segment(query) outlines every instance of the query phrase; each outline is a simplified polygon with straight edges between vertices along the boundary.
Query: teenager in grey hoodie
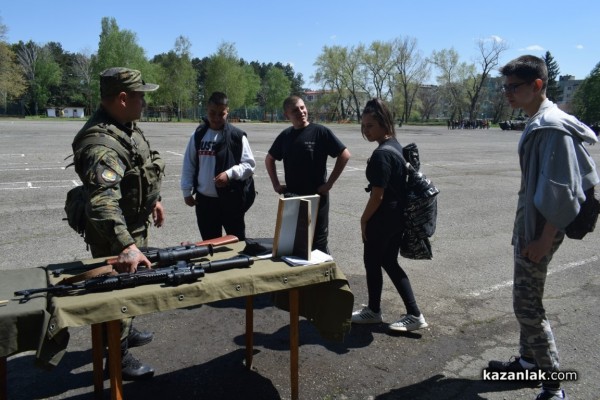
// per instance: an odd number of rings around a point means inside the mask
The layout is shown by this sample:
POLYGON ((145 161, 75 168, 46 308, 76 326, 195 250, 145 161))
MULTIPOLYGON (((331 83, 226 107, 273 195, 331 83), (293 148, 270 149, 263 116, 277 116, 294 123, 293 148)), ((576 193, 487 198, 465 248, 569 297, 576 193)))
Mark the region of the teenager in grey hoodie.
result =
POLYGON ((559 357, 552 331, 543 306, 543 296, 548 267, 553 255, 564 239, 564 230, 576 217, 585 198, 584 191, 600 182, 595 164, 585 148, 584 143, 592 144, 598 141, 593 131, 574 117, 565 113, 545 97, 548 75, 544 60, 534 56, 526 55, 513 60, 499 70, 504 78, 503 90, 512 108, 521 108, 530 117, 523 132, 518 148, 521 171, 521 183, 513 232, 514 260, 513 308, 520 327, 520 355, 509 362, 491 361, 487 371, 510 372, 541 371, 546 374, 542 382, 542 391, 535 400, 566 399, 567 395, 561 387, 561 383, 552 373, 559 372, 559 357))

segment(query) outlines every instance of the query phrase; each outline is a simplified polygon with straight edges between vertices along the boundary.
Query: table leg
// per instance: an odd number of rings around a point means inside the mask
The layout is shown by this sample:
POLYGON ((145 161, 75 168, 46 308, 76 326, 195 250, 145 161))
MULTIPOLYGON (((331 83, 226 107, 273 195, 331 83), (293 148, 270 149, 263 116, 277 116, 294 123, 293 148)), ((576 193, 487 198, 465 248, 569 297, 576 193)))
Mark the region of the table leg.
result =
POLYGON ((120 341, 121 333, 121 321, 117 320, 106 322, 108 342, 108 351, 109 371, 111 394, 111 400, 122 400, 123 398, 122 376, 121 367, 121 345, 120 341))
POLYGON ((0 356, 0 400, 7 400, 8 398, 8 393, 7 395, 8 390, 7 377, 7 358, 6 356, 2 356, 1 358, 0 356))
POLYGON ((254 296, 246 296, 246 330, 245 334, 246 354, 246 367, 249 371, 251 369, 253 360, 253 302, 254 296))
POLYGON ((104 372, 103 367, 104 350, 103 331, 104 327, 102 323, 91 324, 92 344, 93 376, 94 390, 94 395, 96 399, 102 399, 103 395, 104 372))
POLYGON ((291 400, 297 400, 299 397, 299 293, 298 289, 291 289, 289 292, 290 326, 290 366, 291 388, 291 400))

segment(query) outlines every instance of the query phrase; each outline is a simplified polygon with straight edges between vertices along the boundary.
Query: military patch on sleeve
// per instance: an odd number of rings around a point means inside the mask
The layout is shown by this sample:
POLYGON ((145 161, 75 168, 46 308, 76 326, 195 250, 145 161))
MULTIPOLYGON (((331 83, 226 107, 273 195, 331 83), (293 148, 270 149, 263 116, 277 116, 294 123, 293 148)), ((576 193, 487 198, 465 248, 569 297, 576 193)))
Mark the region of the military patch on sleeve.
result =
POLYGON ((103 159, 103 162, 106 163, 106 166, 113 170, 116 174, 120 176, 124 176, 125 168, 124 163, 123 165, 122 161, 118 158, 107 157, 103 159))
POLYGON ((117 178, 117 176, 116 172, 112 171, 113 170, 107 168, 102 171, 102 175, 101 176, 105 181, 110 182, 115 182, 117 178))
POLYGON ((123 177, 125 168, 121 161, 117 158, 107 157, 97 164, 96 171, 96 180, 98 184, 110 187, 115 185, 119 183, 123 177))

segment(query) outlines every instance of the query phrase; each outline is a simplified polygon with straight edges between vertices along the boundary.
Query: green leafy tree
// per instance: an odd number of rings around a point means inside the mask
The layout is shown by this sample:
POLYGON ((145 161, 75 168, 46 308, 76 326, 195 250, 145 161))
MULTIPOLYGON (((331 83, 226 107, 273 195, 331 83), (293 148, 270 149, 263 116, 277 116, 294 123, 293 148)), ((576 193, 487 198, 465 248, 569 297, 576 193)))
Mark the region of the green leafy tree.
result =
POLYGON ((7 111, 7 104, 9 100, 19 97, 26 91, 27 87, 22 68, 18 64, 16 60, 16 54, 9 45, 5 42, 7 27, 2 22, 1 16, 0 19, 0 103, 4 109, 5 115, 7 111))
POLYGON ((392 85, 391 80, 395 66, 393 56, 393 46, 391 42, 373 41, 363 54, 363 66, 368 71, 369 83, 362 88, 372 97, 376 97, 383 100, 387 100, 392 91, 392 85), (373 94, 371 89, 375 89, 373 94))
POLYGON ((360 121, 361 107, 360 100, 366 78, 366 70, 363 63, 365 48, 362 44, 357 47, 348 48, 340 46, 324 47, 314 64, 317 68, 315 74, 312 79, 315 83, 320 84, 324 91, 330 92, 325 96, 321 96, 320 109, 330 116, 338 114, 344 119, 355 113, 356 119, 360 121), (335 103, 329 105, 323 104, 326 101, 335 103))
POLYGON ((341 116, 345 118, 345 107, 344 100, 346 96, 349 78, 345 75, 344 66, 348 57, 348 49, 341 46, 324 46, 321 53, 313 65, 317 67, 313 80, 315 83, 320 84, 325 92, 329 92, 332 96, 327 96, 329 101, 334 103, 336 110, 339 106, 341 116))
POLYGON ((479 52, 479 56, 476 60, 476 65, 472 68, 467 81, 466 94, 469 103, 468 108, 470 120, 476 120, 481 101, 485 92, 485 88, 488 83, 490 74, 498 65, 501 54, 508 50, 508 44, 504 41, 493 38, 489 40, 484 39, 478 40, 477 47, 479 52))
POLYGON ((159 82, 161 90, 154 99, 161 104, 168 105, 176 110, 177 119, 181 121, 183 110, 195 106, 197 95, 197 73, 192 64, 190 51, 191 45, 190 40, 183 36, 179 36, 176 40, 174 49, 166 54, 159 55, 154 57, 153 63, 160 65, 159 82))
POLYGON ((291 90, 291 82, 284 72, 280 68, 272 67, 266 74, 263 84, 263 90, 262 90, 265 101, 265 106, 271 115, 271 121, 273 121, 277 111, 281 109, 283 102, 288 95, 289 97, 291 90))
POLYGON ((59 65, 54 59, 50 48, 46 46, 42 47, 30 41, 27 43, 20 42, 18 45, 17 58, 24 72, 25 77, 28 83, 28 100, 34 115, 38 115, 40 107, 46 107, 51 95, 51 89, 60 84, 62 76, 62 71, 59 65))
MULTIPOLYGON (((133 32, 129 30, 119 28, 115 18, 111 17, 103 17, 101 21, 101 30, 97 54, 92 57, 92 69, 93 73, 96 77, 103 71, 108 68, 115 67, 125 67, 140 70, 143 76, 146 81, 153 81, 157 77, 146 58, 144 49, 137 44, 137 35, 133 32)), ((93 91, 97 100, 99 97, 99 80, 95 79, 93 83, 93 91)), ((151 92, 146 97, 146 101, 150 103, 152 96, 151 92)))
POLYGON ((73 64, 72 69, 74 77, 77 79, 80 85, 81 95, 84 99, 83 101, 86 106, 88 115, 93 112, 95 101, 93 89, 94 82, 98 80, 92 68, 92 59, 88 51, 77 53, 73 56, 73 64))
POLYGON ((49 42, 44 46, 52 55, 52 57, 62 71, 60 83, 56 86, 50 88, 50 96, 49 103, 59 107, 66 106, 82 106, 86 105, 85 90, 80 79, 77 75, 75 70, 76 58, 75 54, 64 51, 61 44, 57 42, 49 42))
POLYGON ((291 86, 291 93, 297 95, 301 95, 304 91, 303 87, 304 83, 303 77, 301 73, 295 74, 293 67, 289 64, 284 64, 277 62, 274 67, 280 68, 288 78, 290 82, 291 86))
POLYGON ((211 94, 216 91, 224 92, 228 96, 230 109, 234 110, 243 106, 247 98, 247 91, 246 72, 241 63, 237 55, 237 51, 233 43, 224 42, 219 47, 216 53, 210 56, 206 65, 206 75, 204 87, 204 99, 208 99, 211 94))
POLYGON ((578 118, 590 125, 596 125, 600 123, 600 62, 599 62, 578 88, 573 99, 575 113, 578 118))
POLYGON ((197 78, 196 85, 198 89, 198 101, 200 105, 205 103, 204 98, 206 84, 207 68, 209 61, 209 57, 199 58, 192 58, 192 65, 196 73, 197 78))
POLYGON ((255 106, 258 102, 258 94, 261 88, 261 81, 259 76, 254 69, 249 63, 243 66, 245 78, 246 86, 246 95, 244 105, 245 118, 248 119, 248 107, 255 106))
POLYGON ((433 52, 430 61, 437 69, 439 74, 436 78, 441 90, 440 95, 448 113, 452 119, 462 119, 469 104, 466 93, 469 77, 474 76, 475 67, 474 65, 459 61, 459 55, 454 48, 433 52))
MULTIPOLYGON (((422 56, 417 47, 417 39, 410 37, 398 38, 393 42, 393 54, 396 71, 396 86, 399 91, 402 102, 402 108, 401 117, 403 121, 408 121, 410 117, 417 94, 424 81, 429 77, 430 70, 428 61, 422 56)), ((434 103, 431 94, 431 90, 421 96, 422 102, 422 108, 426 110, 425 114, 430 115, 434 103)))
POLYGON ((546 95, 551 101, 556 102, 560 94, 560 89, 557 82, 557 78, 559 78, 559 74, 560 72, 558 64, 549 51, 548 50, 542 58, 545 62, 548 72, 548 82, 546 90, 546 95))

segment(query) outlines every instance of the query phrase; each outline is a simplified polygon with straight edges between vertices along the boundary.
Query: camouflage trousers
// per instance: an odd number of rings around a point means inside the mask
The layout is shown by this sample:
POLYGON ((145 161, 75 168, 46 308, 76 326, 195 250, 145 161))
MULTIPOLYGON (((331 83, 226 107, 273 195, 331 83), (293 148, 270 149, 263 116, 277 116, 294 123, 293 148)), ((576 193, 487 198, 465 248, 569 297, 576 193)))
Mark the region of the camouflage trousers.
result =
POLYGON ((535 263, 520 254, 522 241, 518 240, 514 247, 514 272, 513 295, 513 308, 520 327, 520 356, 527 358, 534 359, 540 369, 548 371, 559 371, 559 360, 557 348, 550 324, 546 316, 543 301, 545 283, 549 264, 554 254, 564 239, 564 234, 559 233, 554 241, 550 254, 543 258, 539 263, 535 263))

